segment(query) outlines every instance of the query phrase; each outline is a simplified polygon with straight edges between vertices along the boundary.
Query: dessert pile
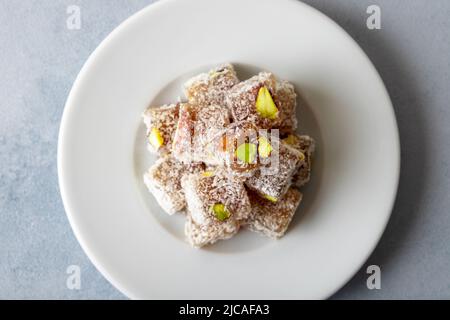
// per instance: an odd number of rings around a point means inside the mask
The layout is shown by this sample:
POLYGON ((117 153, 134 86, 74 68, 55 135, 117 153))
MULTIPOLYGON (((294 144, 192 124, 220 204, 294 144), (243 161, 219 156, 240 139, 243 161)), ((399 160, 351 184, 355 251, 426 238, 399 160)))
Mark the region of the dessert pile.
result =
POLYGON ((230 238, 243 227, 276 239, 284 235, 302 199, 302 193, 297 189, 309 182, 312 157, 315 146, 314 140, 308 136, 296 134, 297 124, 296 112, 297 98, 293 85, 286 81, 277 80, 272 73, 263 72, 245 81, 239 80, 232 64, 223 64, 184 83, 184 92, 188 101, 148 108, 143 115, 143 120, 147 128, 147 142, 149 151, 160 156, 144 175, 144 182, 159 204, 169 215, 181 213, 186 215, 185 233, 190 245, 200 247, 230 238))

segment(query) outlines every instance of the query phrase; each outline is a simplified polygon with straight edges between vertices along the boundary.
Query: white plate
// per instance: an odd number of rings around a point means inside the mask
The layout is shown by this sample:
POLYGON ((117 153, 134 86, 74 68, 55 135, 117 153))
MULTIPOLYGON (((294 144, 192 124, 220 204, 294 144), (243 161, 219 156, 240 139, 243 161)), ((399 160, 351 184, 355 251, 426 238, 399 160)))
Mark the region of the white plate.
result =
POLYGON ((319 12, 299 2, 286 0, 234 0, 220 1, 204 0, 182 1, 166 0, 150 6, 126 21, 107 38, 91 56, 76 80, 65 107, 59 139, 58 164, 61 193, 71 225, 80 243, 94 264, 110 282, 130 298, 185 299, 241 299, 326 298, 344 285, 363 264, 376 245, 388 221, 395 197, 399 175, 399 137, 392 105, 382 81, 370 61, 354 41, 338 26, 319 12), (310 133, 318 142, 312 182, 304 190, 304 203, 283 240, 273 241, 249 232, 242 232, 237 237, 202 250, 194 250, 183 241, 182 217, 168 217, 157 205, 142 183, 142 174, 152 161, 146 154, 140 115, 148 105, 173 101, 181 94, 180 85, 189 76, 212 65, 228 61, 236 64, 242 78, 261 70, 272 70, 278 77, 292 81, 308 103, 300 109, 301 130, 310 133))

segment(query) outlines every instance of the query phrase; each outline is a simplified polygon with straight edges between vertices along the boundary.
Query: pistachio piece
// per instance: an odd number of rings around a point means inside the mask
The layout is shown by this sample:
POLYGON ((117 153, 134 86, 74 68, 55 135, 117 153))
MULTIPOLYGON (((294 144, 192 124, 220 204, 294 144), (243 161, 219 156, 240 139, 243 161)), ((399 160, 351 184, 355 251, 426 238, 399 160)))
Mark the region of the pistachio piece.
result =
POLYGON ((277 203, 278 199, 272 196, 268 195, 264 195, 263 197, 268 200, 275 203, 276 201, 277 203))
POLYGON ((164 140, 162 136, 160 131, 156 128, 152 128, 152 129, 149 136, 149 141, 151 145, 157 149, 158 149, 164 144, 164 140))
POLYGON ((214 172, 212 171, 205 171, 201 173, 202 177, 210 177, 214 175, 214 172))
POLYGON ((286 143, 290 145, 294 145, 296 141, 296 139, 295 135, 291 134, 289 136, 282 140, 286 143))
POLYGON ((274 120, 278 117, 278 110, 268 89, 265 85, 259 89, 258 95, 256 101, 256 109, 258 113, 261 117, 269 119, 274 120))
POLYGON ((238 159, 244 163, 249 164, 254 163, 256 157, 257 151, 257 147, 255 144, 251 143, 244 143, 240 145, 237 147, 235 154, 238 159))
POLYGON ((269 141, 266 137, 261 136, 258 140, 259 144, 258 145, 258 152, 260 156, 260 157, 265 158, 269 157, 273 149, 269 141))
POLYGON ((215 216, 219 221, 223 221, 227 220, 230 216, 230 212, 227 210, 226 209, 224 204, 220 203, 217 203, 213 205, 211 209, 215 216))
POLYGON ((299 157, 300 161, 304 161, 305 160, 305 156, 303 152, 298 152, 300 153, 299 157))

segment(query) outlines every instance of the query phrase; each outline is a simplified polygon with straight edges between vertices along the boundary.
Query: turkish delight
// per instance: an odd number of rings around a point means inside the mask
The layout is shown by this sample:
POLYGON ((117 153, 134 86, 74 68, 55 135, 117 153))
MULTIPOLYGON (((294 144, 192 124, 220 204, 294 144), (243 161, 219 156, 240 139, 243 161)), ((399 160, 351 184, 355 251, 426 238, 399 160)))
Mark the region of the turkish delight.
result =
POLYGON ((149 107, 143 114, 143 121, 147 128, 147 144, 148 148, 151 153, 158 153, 165 154, 169 152, 171 148, 173 137, 178 120, 179 112, 179 104, 171 104, 169 105, 165 105, 158 107, 149 107))
POLYGON ((309 136, 299 136, 294 133, 298 125, 296 116, 297 96, 294 86, 287 81, 279 80, 270 72, 263 72, 241 83, 232 64, 223 64, 187 81, 183 86, 187 101, 147 109, 142 116, 147 129, 147 148, 160 157, 144 175, 144 183, 164 210, 171 215, 177 212, 185 213, 185 235, 188 242, 194 247, 198 248, 233 237, 243 226, 277 240, 284 235, 302 199, 302 194, 296 187, 301 187, 310 180, 312 156, 315 148, 315 141, 309 136))
POLYGON ((197 172, 201 172, 205 167, 201 164, 195 163, 187 164, 183 164, 168 155, 157 160, 153 165, 144 175, 144 182, 148 189, 152 193, 159 204, 169 215, 183 211, 186 205, 184 193, 181 184, 181 180, 184 175, 197 172))
POLYGON ((246 190, 242 181, 223 170, 218 169, 215 171, 205 171, 201 173, 187 175, 182 181, 182 184, 186 199, 187 205, 187 211, 189 218, 185 229, 186 235, 190 242, 196 246, 201 246, 209 243, 213 243, 219 240, 224 239, 238 231, 240 223, 246 220, 252 211, 246 190), (208 240, 199 240, 200 238, 208 240))
POLYGON ((188 211, 185 226, 185 232, 186 238, 190 245, 195 248, 199 248, 208 245, 213 244, 220 240, 224 240, 228 239, 232 237, 238 232, 240 228, 240 224, 236 221, 232 220, 225 222, 206 225, 200 225, 194 222, 194 221, 188 211))
POLYGON ((293 178, 293 184, 297 187, 301 187, 308 183, 310 179, 312 162, 312 157, 315 150, 315 142, 310 136, 304 135, 299 136, 292 134, 286 138, 282 140, 294 148, 300 151, 304 154, 305 158, 293 178))
POLYGON ((302 199, 302 194, 296 188, 290 188, 284 196, 279 201, 275 202, 261 198, 257 193, 249 192, 249 197, 252 208, 252 212, 245 225, 249 229, 275 239, 281 238, 285 233, 302 199))
POLYGON ((296 101, 296 95, 293 86, 286 81, 278 82, 272 73, 262 72, 255 76, 234 86, 229 92, 226 97, 226 101, 234 121, 250 121, 260 128, 263 129, 277 128, 282 127, 282 131, 295 130, 297 126, 297 122, 295 117, 296 101))
POLYGON ((191 174, 185 177, 182 181, 182 185, 184 190, 189 211, 195 222, 201 225, 225 221, 229 219, 238 220, 244 220, 248 215, 250 210, 250 206, 246 191, 242 180, 231 175, 225 170, 218 169, 215 171, 205 171, 201 173, 191 174))
POLYGON ((246 186, 257 192, 261 196, 273 202, 276 202, 284 195, 291 185, 293 177, 304 160, 305 156, 298 150, 291 147, 278 139, 272 137, 269 141, 268 137, 263 139, 266 141, 260 141, 260 145, 265 145, 266 153, 266 157, 261 157, 260 155, 261 166, 253 175, 246 180, 246 186))
POLYGON ((193 105, 189 103, 185 103, 180 105, 179 118, 173 141, 172 151, 175 158, 184 163, 197 162, 203 162, 209 165, 215 165, 219 164, 219 159, 217 155, 219 139, 218 137, 222 134, 230 122, 228 110, 222 106, 214 105, 203 106, 199 105, 193 105))
POLYGON ((202 105, 208 105, 215 104, 223 106, 225 103, 225 96, 230 88, 231 88, 239 82, 234 67, 230 64, 223 64, 213 69, 206 73, 203 73, 188 80, 184 85, 184 91, 187 98, 190 103, 202 105))

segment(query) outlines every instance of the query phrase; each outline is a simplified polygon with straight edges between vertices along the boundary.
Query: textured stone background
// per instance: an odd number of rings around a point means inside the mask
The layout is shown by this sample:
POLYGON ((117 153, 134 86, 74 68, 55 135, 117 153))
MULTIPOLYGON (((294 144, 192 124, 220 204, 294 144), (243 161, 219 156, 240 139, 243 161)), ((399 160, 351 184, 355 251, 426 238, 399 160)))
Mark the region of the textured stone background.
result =
MULTIPOLYGON (((0 298, 118 299, 126 298, 110 285, 92 265, 76 241, 66 218, 58 190, 56 160, 56 150, 59 125, 66 97, 77 74, 90 53, 115 27, 132 14, 153 1, 147 0, 26 0, 20 1, 0 0, 0 298), (80 6, 82 11, 82 30, 72 31, 66 29, 66 8, 72 4, 80 6), (66 267, 71 264, 80 265, 82 274, 82 289, 73 291, 66 288, 66 267)), ((309 0, 305 1, 331 17, 347 30, 365 50, 380 72, 392 97, 399 125, 402 145, 402 169, 399 193, 391 221, 379 245, 362 270, 333 298, 337 299, 450 298, 450 272, 449 165, 450 155, 449 58, 450 2, 446 0, 309 0), (382 30, 371 31, 366 28, 366 8, 371 4, 378 4, 382 10, 382 30), (366 266, 376 264, 382 268, 382 289, 370 291, 366 287, 366 266)))

